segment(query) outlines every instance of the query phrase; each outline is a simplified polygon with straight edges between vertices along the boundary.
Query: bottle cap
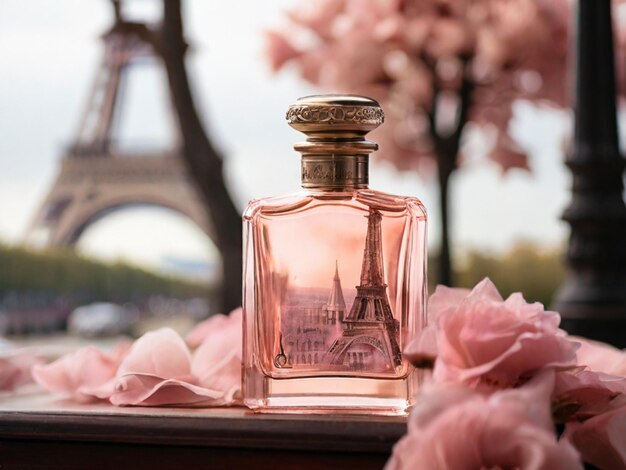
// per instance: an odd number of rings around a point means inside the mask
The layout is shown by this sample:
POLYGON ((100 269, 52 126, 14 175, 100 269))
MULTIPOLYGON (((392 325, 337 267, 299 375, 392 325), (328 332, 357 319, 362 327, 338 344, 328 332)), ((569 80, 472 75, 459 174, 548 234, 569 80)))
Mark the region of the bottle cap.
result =
POLYGON ((290 126, 314 138, 334 137, 345 138, 362 136, 375 129, 384 122, 384 113, 378 102, 370 98, 356 95, 343 95, 331 94, 329 95, 315 95, 302 97, 289 107, 286 118, 290 126))
POLYGON ((353 95, 314 95, 301 98, 289 107, 286 118, 290 126, 307 135, 307 141, 294 144, 294 149, 302 154, 301 171, 302 187, 311 189, 332 190, 343 190, 351 188, 366 188, 368 181, 368 155, 378 149, 378 145, 374 142, 365 139, 365 135, 383 123, 384 113, 378 102, 368 97, 353 95))

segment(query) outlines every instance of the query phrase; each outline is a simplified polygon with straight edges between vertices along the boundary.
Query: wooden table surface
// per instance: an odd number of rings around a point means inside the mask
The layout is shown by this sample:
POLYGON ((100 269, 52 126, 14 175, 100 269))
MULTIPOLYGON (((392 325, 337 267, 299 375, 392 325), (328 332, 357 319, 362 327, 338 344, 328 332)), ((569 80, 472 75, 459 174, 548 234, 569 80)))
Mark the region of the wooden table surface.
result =
POLYGON ((281 469, 379 469, 383 467, 393 445, 406 432, 405 418, 352 415, 259 415, 239 407, 225 408, 121 408, 103 404, 80 405, 42 394, 0 398, 0 469, 144 469, 281 469))

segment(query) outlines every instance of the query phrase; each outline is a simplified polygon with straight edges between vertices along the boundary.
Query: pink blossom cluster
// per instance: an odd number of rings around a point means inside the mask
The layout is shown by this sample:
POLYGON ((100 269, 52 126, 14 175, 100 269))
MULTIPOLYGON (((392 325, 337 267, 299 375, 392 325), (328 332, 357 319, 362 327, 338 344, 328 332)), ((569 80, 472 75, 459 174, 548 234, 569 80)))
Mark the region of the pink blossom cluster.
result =
POLYGON ((494 143, 490 157, 504 169, 527 166, 526 156, 507 133, 515 101, 520 99, 561 107, 566 104, 569 85, 567 60, 573 16, 570 0, 302 0, 287 15, 287 24, 279 31, 267 32, 267 55, 272 68, 276 70, 293 63, 304 79, 326 90, 368 95, 378 100, 386 111, 386 123, 371 137, 380 144, 380 156, 389 160, 400 169, 431 170, 438 138, 462 131, 468 121, 487 131, 494 143))
POLYGON ((216 315, 201 323, 184 340, 173 330, 166 328, 147 333, 133 343, 120 344, 112 353, 108 354, 92 346, 85 347, 46 365, 35 365, 32 370, 33 378, 47 390, 82 403, 105 400, 119 406, 129 405, 138 406, 183 405, 226 406, 239 403, 241 375, 241 309, 237 309, 228 316, 216 315))
POLYGON ((569 469, 583 468, 583 461, 605 470, 626 469, 626 353, 605 344, 570 336, 558 328, 561 319, 556 312, 545 311, 540 303, 529 304, 516 292, 504 301, 491 281, 485 279, 471 291, 438 286, 429 303, 429 325, 406 347, 405 356, 419 367, 431 369, 410 418, 407 435, 399 441, 387 466, 388 470, 423 468, 448 470, 470 468, 569 469), (560 437, 555 433, 556 425, 564 429, 560 437))

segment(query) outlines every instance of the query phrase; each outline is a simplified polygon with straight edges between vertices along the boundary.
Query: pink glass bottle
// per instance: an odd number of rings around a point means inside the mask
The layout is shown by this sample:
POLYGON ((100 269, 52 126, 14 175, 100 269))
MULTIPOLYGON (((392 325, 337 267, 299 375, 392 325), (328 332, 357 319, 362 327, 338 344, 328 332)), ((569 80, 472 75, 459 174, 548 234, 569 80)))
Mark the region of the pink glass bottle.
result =
POLYGON ((419 379, 416 371, 403 358, 401 352, 407 341, 424 326, 426 286, 426 212, 419 199, 382 193, 368 188, 368 156, 378 145, 364 138, 367 133, 382 124, 384 115, 378 103, 368 98, 348 95, 324 95, 301 98, 288 109, 287 120, 291 126, 307 135, 307 141, 294 146, 302 155, 302 190, 294 194, 251 201, 244 214, 244 272, 243 307, 244 311, 243 390, 245 405, 259 412, 358 412, 402 415, 411 404, 419 379))

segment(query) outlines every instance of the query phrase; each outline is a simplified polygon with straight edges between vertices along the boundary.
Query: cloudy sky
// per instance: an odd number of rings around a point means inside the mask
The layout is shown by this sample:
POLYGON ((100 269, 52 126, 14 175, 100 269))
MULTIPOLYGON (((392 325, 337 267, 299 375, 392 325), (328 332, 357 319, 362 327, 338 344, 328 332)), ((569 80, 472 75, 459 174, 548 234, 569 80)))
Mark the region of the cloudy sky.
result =
MULTIPOLYGON (((106 0, 0 0, 0 241, 18 243, 43 196, 54 179, 63 149, 75 132, 100 56, 99 34, 111 23, 111 12, 106 0)), ((299 161, 291 146, 301 138, 283 122, 285 109, 295 98, 315 91, 299 79, 292 69, 273 76, 263 60, 262 30, 281 24, 281 13, 294 0, 240 0, 236 2, 194 0, 185 2, 186 33, 193 49, 188 61, 198 104, 210 134, 225 155, 225 169, 234 199, 242 210, 250 198, 295 191, 299 184, 299 161)), ((561 143, 570 123, 566 113, 546 112, 521 103, 512 122, 513 133, 530 155, 531 173, 514 170, 502 176, 498 168, 486 161, 478 145, 452 183, 454 248, 459 252, 472 248, 500 251, 523 239, 551 246, 557 245, 567 236, 567 227, 558 218, 568 199, 569 176, 562 163, 561 143)), ((87 230, 79 246, 89 254, 111 258, 123 257, 154 265, 165 257, 210 260, 215 256, 205 237, 185 218, 159 209, 135 209, 115 212, 87 230)), ((129 82, 124 124, 119 133, 130 141, 158 143, 166 140, 168 127, 156 98, 164 96, 161 79, 153 70, 143 70, 129 82)), ((419 196, 431 211, 430 246, 435 250, 439 229, 435 185, 415 174, 399 173, 386 163, 375 161, 371 170, 371 186, 384 191, 419 196)), ((155 17, 159 1, 134 0, 131 14, 138 18, 155 17)))

